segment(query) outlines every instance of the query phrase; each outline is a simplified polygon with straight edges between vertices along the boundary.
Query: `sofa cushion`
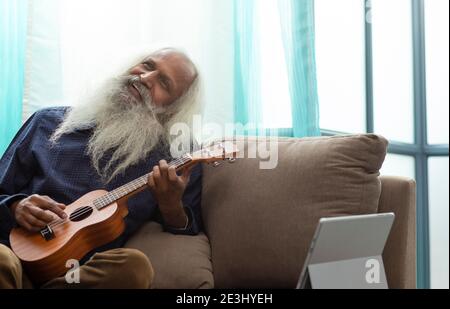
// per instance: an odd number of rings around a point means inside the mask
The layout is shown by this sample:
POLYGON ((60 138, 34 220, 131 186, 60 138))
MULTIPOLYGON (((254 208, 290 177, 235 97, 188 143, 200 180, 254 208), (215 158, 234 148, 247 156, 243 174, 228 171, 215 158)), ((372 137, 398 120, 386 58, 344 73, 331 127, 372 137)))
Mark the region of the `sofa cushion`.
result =
MULTIPOLYGON (((320 218, 327 217, 376 213, 381 191, 379 171, 385 158, 388 143, 384 138, 374 135, 358 135, 299 139, 279 139, 278 144, 278 166, 271 170, 260 170, 260 160, 252 159, 238 159, 236 163, 215 168, 208 166, 204 166, 202 205, 205 229, 211 243, 215 288, 295 288, 315 230, 320 218)), ((253 153, 258 147, 258 140, 248 139, 243 147, 246 154, 253 153)), ((238 144, 242 144, 245 140, 237 140, 238 144)))
POLYGON ((154 269, 155 275, 151 288, 158 289, 188 289, 213 288, 214 284, 212 272, 211 255, 210 245, 206 236, 202 233, 197 236, 174 235, 169 233, 164 232, 160 224, 153 222, 149 222, 142 227, 127 243, 125 247, 130 248, 138 249, 148 256, 154 269))

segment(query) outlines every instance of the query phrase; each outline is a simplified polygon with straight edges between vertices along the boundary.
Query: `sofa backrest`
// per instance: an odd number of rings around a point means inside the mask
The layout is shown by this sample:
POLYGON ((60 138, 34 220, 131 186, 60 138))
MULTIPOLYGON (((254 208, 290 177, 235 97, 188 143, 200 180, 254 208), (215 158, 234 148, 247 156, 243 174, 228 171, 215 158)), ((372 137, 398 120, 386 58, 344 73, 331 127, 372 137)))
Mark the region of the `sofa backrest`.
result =
MULTIPOLYGON (((388 142, 382 137, 374 135, 345 136, 295 139, 279 139, 277 143, 278 151, 278 167, 270 170, 260 169, 260 159, 238 159, 235 164, 226 164, 215 168, 205 165, 203 183, 202 210, 206 233, 211 243, 215 288, 290 288, 295 287, 311 241, 319 219, 325 217, 377 213, 381 187, 379 171, 385 159, 388 142)), ((267 140, 258 141, 255 137, 238 140, 238 144, 244 143, 244 154, 251 154, 267 140)))

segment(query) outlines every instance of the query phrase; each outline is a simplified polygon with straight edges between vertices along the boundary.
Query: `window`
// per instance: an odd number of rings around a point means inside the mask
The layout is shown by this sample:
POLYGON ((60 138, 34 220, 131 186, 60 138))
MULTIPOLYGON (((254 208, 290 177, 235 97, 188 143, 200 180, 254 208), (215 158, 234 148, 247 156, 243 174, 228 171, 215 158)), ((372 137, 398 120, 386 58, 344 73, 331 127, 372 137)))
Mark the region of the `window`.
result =
POLYGON ((280 14, 278 12, 278 5, 277 1, 269 0, 259 0, 257 5, 258 7, 259 26, 262 34, 259 39, 261 56, 261 95, 263 115, 262 115, 264 127, 269 128, 292 128, 291 104, 287 68, 284 49, 281 34, 280 14))
POLYGON ((429 199, 430 243, 430 273, 431 271, 430 284, 431 288, 449 288, 449 282, 448 278, 449 272, 449 186, 449 158, 429 158, 429 199))
POLYGON ((433 156, 428 159, 429 230, 430 288, 449 288, 449 271, 448 267, 449 257, 449 163, 448 154, 449 132, 449 39, 449 0, 424 0, 425 43, 426 100, 427 104, 427 121, 428 143, 433 150, 438 150, 446 147, 446 153, 442 153, 440 157, 433 156), (435 144, 445 144, 448 146, 439 146, 435 144))
POLYGON ((371 8, 372 12, 373 50, 373 88, 375 131, 391 140, 414 143, 413 114, 413 66, 412 13, 411 0, 373 0, 371 8))
POLYGON ((392 154, 388 154, 384 163, 381 172, 380 170, 381 175, 390 176, 399 176, 406 177, 412 179, 416 179, 415 170, 415 161, 414 157, 401 155, 392 154))
POLYGON ((428 119, 428 140, 429 144, 449 144, 449 43, 449 0, 427 0, 425 3, 425 28, 426 50, 426 60, 428 119))
POLYGON ((315 0, 316 47, 317 72, 320 112, 320 126, 324 129, 346 132, 366 132, 365 87, 365 62, 364 39, 364 1, 346 0, 315 0))

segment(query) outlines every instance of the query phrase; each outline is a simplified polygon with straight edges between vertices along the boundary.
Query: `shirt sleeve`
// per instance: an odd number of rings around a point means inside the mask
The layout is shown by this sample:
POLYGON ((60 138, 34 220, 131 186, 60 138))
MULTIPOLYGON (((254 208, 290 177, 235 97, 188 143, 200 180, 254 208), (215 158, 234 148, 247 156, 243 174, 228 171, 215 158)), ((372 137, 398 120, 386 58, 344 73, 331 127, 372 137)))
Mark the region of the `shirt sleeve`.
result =
POLYGON ((30 148, 30 144, 35 131, 37 127, 38 118, 35 113, 27 121, 18 132, 0 160, 0 241, 7 245, 10 231, 15 225, 15 221, 9 208, 15 201, 28 197, 28 196, 23 190, 29 182, 34 174, 34 158, 30 148))
POLYGON ((192 235, 197 235, 202 229, 201 206, 202 180, 202 169, 201 165, 196 165, 193 169, 191 173, 190 180, 183 197, 183 205, 186 213, 188 217, 188 224, 186 229, 180 229, 171 227, 164 223, 163 219, 163 226, 165 231, 173 234, 192 235))

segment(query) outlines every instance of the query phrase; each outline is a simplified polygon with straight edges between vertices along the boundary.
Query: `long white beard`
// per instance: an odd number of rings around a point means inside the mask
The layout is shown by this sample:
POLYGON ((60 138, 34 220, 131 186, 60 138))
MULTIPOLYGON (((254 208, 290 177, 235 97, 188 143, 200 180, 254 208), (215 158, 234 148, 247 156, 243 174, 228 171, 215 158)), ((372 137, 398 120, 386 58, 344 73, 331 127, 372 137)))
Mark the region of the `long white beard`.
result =
POLYGON ((62 135, 81 129, 95 125, 92 135, 89 140, 87 151, 93 166, 104 181, 108 183, 116 176, 124 172, 127 168, 136 164, 147 158, 150 153, 158 143, 163 142, 166 135, 164 125, 159 121, 165 117, 165 111, 154 107, 147 89, 141 85, 135 77, 126 76, 113 79, 106 84, 97 95, 88 100, 86 104, 74 107, 68 114, 63 122, 53 135, 51 139, 55 144, 62 135), (127 86, 132 82, 139 90, 144 102, 138 101, 130 92, 127 86), (101 165, 101 160, 107 152, 112 154, 111 159, 106 164, 101 165))

